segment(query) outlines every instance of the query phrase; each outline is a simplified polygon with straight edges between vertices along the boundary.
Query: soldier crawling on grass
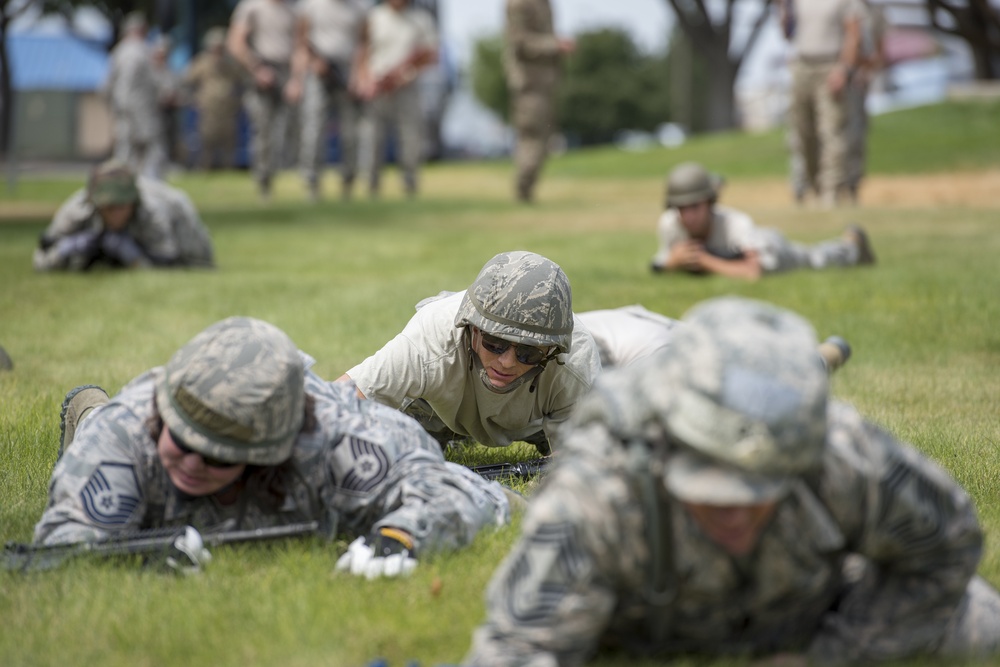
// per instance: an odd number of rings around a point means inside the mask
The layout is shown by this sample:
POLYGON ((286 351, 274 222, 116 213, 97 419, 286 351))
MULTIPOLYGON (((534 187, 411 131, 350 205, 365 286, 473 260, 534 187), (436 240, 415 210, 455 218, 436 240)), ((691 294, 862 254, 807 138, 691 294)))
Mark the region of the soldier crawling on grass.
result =
POLYGON ((654 272, 681 271, 697 274, 711 273, 747 280, 755 280, 768 273, 805 268, 820 269, 837 266, 873 265, 875 258, 866 231, 855 225, 848 226, 842 237, 812 246, 791 242, 775 229, 756 227, 752 219, 745 213, 716 204, 723 180, 697 163, 682 163, 673 169, 667 180, 666 209, 658 221, 659 250, 652 260, 651 268, 654 272))
POLYGON ((358 535, 336 567, 368 578, 407 574, 424 554, 467 545, 482 528, 507 523, 511 509, 506 490, 459 465, 445 462, 439 446, 411 419, 393 409, 358 399, 351 385, 327 383, 308 369, 312 362, 280 329, 260 320, 235 316, 210 326, 177 351, 167 363, 132 380, 114 399, 93 385, 71 390, 63 404, 61 453, 50 481, 48 506, 35 528, 34 542, 47 545, 95 541, 135 530, 189 525, 203 532, 278 527, 318 520, 332 534, 358 535))
POLYGON ((801 317, 768 304, 732 297, 705 302, 685 316, 667 351, 644 364, 606 373, 560 432, 555 466, 533 499, 522 522, 523 536, 494 576, 488 590, 488 620, 477 632, 466 663, 478 667, 580 665, 604 648, 665 657, 687 654, 763 657, 771 665, 855 664, 920 656, 994 656, 1000 649, 1000 593, 975 574, 982 552, 982 536, 971 498, 940 467, 863 418, 854 408, 829 398, 827 373, 817 359, 815 332, 801 317))
POLYGON ((99 264, 121 267, 210 267, 214 265, 213 248, 209 234, 192 202, 185 193, 160 181, 136 175, 125 163, 113 158, 92 169, 86 187, 75 192, 58 210, 41 238, 32 262, 37 271, 62 270, 87 270, 99 264))
POLYGON ((551 260, 529 251, 502 252, 487 262, 469 289, 458 293, 445 292, 417 303, 417 312, 399 335, 370 357, 348 371, 338 381, 354 381, 358 394, 412 414, 442 444, 471 438, 484 445, 498 447, 522 440, 533 444, 545 455, 555 428, 567 419, 575 403, 588 391, 601 369, 598 348, 584 327, 578 326, 572 310, 571 287, 563 270, 551 260))

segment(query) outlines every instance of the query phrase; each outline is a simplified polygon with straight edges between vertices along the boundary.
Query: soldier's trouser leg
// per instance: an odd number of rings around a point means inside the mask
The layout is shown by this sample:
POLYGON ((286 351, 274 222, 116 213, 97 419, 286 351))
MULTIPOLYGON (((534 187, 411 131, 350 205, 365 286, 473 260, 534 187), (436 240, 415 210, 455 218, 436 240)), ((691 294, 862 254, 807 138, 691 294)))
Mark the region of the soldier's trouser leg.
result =
POLYGON ((361 147, 359 155, 359 168, 368 178, 369 193, 374 197, 378 194, 380 186, 380 173, 384 160, 385 152, 387 115, 390 108, 390 102, 385 95, 366 103, 360 123, 360 133, 361 147))
POLYGON ((970 582, 954 616, 948 624, 939 654, 948 657, 967 656, 982 657, 1000 654, 1000 593, 979 576, 975 576, 970 582))
POLYGON ((338 115, 339 140, 340 152, 340 170, 345 189, 349 189, 350 185, 354 180, 358 170, 359 144, 359 123, 362 109, 360 102, 345 90, 340 90, 334 97, 334 102, 338 115))
POLYGON ((300 110, 301 125, 299 159, 303 178, 312 187, 318 183, 326 155, 326 132, 331 96, 322 82, 312 71, 306 75, 300 110))
POLYGON ((868 87, 863 81, 852 81, 848 86, 846 93, 848 97, 847 106, 845 161, 845 183, 854 197, 865 172, 868 120, 866 102, 868 87))
POLYGON ((514 158, 516 173, 516 192, 519 199, 529 201, 533 198, 535 185, 548 153, 548 143, 554 128, 554 112, 550 92, 520 91, 514 93, 512 114, 516 135, 514 158))
POLYGON ((837 194, 846 186, 845 174, 847 99, 846 91, 842 91, 835 97, 824 83, 832 67, 825 67, 822 74, 822 85, 817 85, 816 96, 817 124, 819 135, 819 170, 818 181, 822 197, 829 203, 835 203, 837 194))
POLYGON ((407 194, 412 195, 416 193, 418 171, 424 152, 424 119, 419 97, 419 89, 415 83, 410 83, 394 92, 395 102, 393 106, 394 124, 397 129, 398 153, 398 161, 407 194))
POLYGON ((251 161, 255 179, 262 188, 266 189, 270 187, 271 180, 277 168, 287 122, 287 108, 280 97, 280 93, 276 93, 251 89, 246 92, 244 100, 251 127, 251 161))
POLYGON ((802 62, 794 62, 792 69, 792 98, 789 110, 791 130, 795 135, 793 144, 798 151, 804 175, 804 180, 808 188, 818 191, 819 149, 819 136, 817 130, 817 113, 815 96, 816 82, 815 68, 802 62))

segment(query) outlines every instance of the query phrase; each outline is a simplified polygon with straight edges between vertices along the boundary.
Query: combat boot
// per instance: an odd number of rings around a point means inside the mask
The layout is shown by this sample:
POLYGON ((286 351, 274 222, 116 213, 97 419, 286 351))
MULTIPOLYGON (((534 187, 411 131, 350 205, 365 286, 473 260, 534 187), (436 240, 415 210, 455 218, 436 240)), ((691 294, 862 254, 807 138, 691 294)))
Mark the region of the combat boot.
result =
POLYGON ((841 367, 849 360, 852 351, 848 342, 843 338, 839 336, 831 336, 822 342, 818 347, 821 356, 828 373, 833 373, 841 367))
POLYGON ((72 441, 79 424, 93 409, 109 402, 109 396, 101 387, 94 385, 81 385, 68 392, 62 404, 60 415, 60 429, 61 433, 60 444, 57 460, 61 457, 66 448, 72 441))
POLYGON ((857 246, 859 252, 858 261, 858 265, 870 265, 875 264, 876 260, 868 235, 863 228, 855 224, 848 227, 845 231, 845 237, 857 246))
POLYGON ((13 370, 13 361, 1 345, 0 348, 0 370, 10 371, 13 370))

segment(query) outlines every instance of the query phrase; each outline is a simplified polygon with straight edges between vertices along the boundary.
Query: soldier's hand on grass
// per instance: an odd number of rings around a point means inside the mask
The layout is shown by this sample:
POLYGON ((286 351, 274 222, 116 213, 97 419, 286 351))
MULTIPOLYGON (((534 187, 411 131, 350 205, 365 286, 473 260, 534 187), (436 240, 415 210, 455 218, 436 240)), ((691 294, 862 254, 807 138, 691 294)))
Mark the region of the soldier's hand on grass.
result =
POLYGON ((341 556, 336 565, 335 570, 369 578, 407 576, 417 567, 417 560, 411 556, 412 541, 408 535, 395 529, 385 528, 367 537, 359 537, 350 544, 346 553, 341 556))

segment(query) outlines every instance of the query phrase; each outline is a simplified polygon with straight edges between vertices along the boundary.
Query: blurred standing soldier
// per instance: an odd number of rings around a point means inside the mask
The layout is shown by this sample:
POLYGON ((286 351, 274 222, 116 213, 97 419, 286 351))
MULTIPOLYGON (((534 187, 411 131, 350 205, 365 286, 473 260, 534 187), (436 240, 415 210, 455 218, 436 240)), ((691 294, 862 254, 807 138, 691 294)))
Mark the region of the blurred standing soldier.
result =
POLYGON ((151 50, 146 42, 147 24, 144 14, 133 12, 126 16, 122 26, 124 36, 116 47, 111 51, 107 87, 114 119, 115 157, 127 162, 142 176, 161 179, 166 158, 163 147, 163 124, 160 112, 160 92, 154 70, 151 50))
POLYGON ((416 195, 418 187, 418 169, 423 158, 425 128, 417 78, 422 70, 438 62, 438 37, 432 16, 424 9, 412 6, 410 0, 386 0, 370 10, 364 23, 352 87, 355 93, 367 103, 361 124, 361 144, 364 150, 362 170, 368 173, 370 195, 377 198, 380 188, 380 175, 386 147, 386 130, 389 125, 396 131, 398 163, 401 169, 405 193, 411 197, 416 195))
POLYGON ((549 0, 506 0, 506 18, 504 64, 511 101, 511 119, 516 135, 514 158, 516 173, 516 197, 523 202, 532 202, 536 183, 548 153, 549 143, 556 121, 555 95, 562 56, 573 51, 575 47, 573 40, 555 37, 552 12, 549 0))
POLYGON ((847 192, 846 168, 848 95, 847 89, 859 61, 861 0, 784 0, 782 25, 791 38, 795 54, 792 66, 792 93, 790 119, 794 135, 790 142, 792 150, 798 152, 804 174, 797 198, 801 200, 809 189, 818 194, 822 206, 832 209, 847 192))
POLYGON ((177 129, 176 114, 182 103, 181 79, 171 68, 169 62, 169 56, 172 46, 172 41, 167 35, 161 35, 155 41, 152 49, 153 69, 159 93, 159 108, 163 130, 161 134, 162 150, 166 164, 176 160, 177 154, 177 129))
POLYGON ((299 156, 302 171, 312 200, 319 200, 323 166, 326 159, 327 122, 331 109, 337 110, 341 173, 341 197, 349 198, 357 170, 358 144, 358 123, 361 111, 360 102, 347 88, 368 4, 368 0, 301 0, 297 6, 296 47, 293 63, 291 94, 293 101, 301 97, 301 138, 299 156))
POLYGON ((209 234, 192 202, 185 193, 161 181, 137 176, 124 162, 112 158, 92 170, 86 187, 77 191, 59 208, 42 237, 34 255, 34 266, 37 271, 60 270, 87 270, 96 264, 105 263, 115 267, 210 267, 214 265, 212 244, 209 234))
POLYGON ((251 158, 254 175, 261 197, 265 200, 270 198, 273 178, 281 162, 290 109, 286 97, 293 51, 295 17, 291 3, 284 0, 241 0, 233 11, 227 41, 228 50, 251 77, 244 97, 244 103, 251 126, 251 158))
POLYGON ((830 399, 827 372, 818 360, 813 328, 797 315, 764 303, 729 297, 703 303, 684 316, 667 351, 643 364, 605 373, 560 434, 554 467, 527 508, 520 539, 493 578, 487 593, 487 621, 477 632, 466 663, 477 667, 574 666, 589 661, 599 649, 617 649, 666 661, 682 654, 765 658, 757 665, 862 664, 924 656, 994 656, 1000 649, 1000 594, 976 573, 984 544, 972 499, 944 470, 909 446, 864 419, 852 406, 830 399))
POLYGON ((861 36, 858 67, 847 88, 848 101, 847 124, 846 173, 847 195, 852 203, 857 203, 860 186, 866 170, 868 129, 869 121, 866 103, 869 89, 874 78, 882 68, 884 63, 882 47, 886 23, 885 15, 881 7, 873 6, 869 0, 862 0, 863 11, 860 26, 861 36))
POLYGON ((225 28, 215 27, 207 31, 203 39, 203 50, 193 61, 185 76, 184 83, 194 91, 195 104, 198 112, 198 128, 200 143, 199 161, 202 168, 208 170, 219 164, 224 168, 233 168, 235 161, 239 109, 240 69, 225 50, 225 28))

